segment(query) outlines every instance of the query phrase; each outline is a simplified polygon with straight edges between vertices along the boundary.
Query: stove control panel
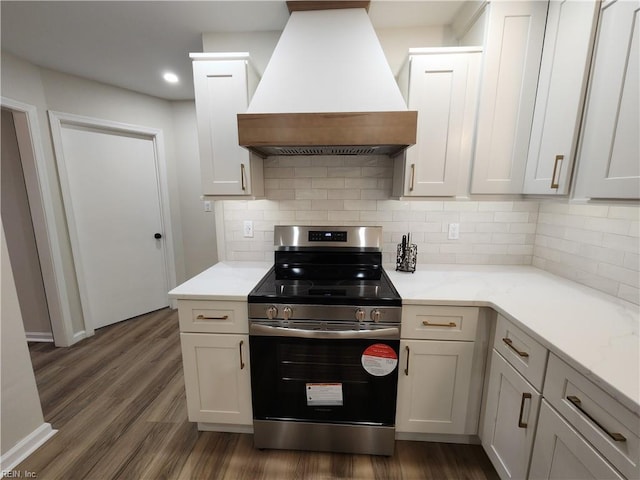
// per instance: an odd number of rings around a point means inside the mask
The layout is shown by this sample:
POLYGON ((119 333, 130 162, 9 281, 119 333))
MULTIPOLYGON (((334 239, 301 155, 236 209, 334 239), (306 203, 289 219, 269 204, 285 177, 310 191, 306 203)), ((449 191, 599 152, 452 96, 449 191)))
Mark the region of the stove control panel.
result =
POLYGON ((322 231, 312 230, 308 232, 308 240, 311 242, 347 242, 347 231, 322 231))
POLYGON ((400 323, 402 307, 385 307, 379 306, 375 307, 363 306, 331 305, 277 304, 249 303, 249 318, 257 320, 264 319, 279 321, 300 320, 319 320, 327 322, 335 321, 367 323, 400 323))

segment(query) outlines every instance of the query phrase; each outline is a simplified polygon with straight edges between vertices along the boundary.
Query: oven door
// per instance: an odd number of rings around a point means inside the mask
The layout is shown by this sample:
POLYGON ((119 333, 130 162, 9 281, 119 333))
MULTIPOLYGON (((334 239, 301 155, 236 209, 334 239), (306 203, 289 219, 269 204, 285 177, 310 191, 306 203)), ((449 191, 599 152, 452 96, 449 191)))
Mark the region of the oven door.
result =
MULTIPOLYGON (((250 334, 251 376, 254 419, 392 426, 395 422, 398 367, 399 338, 383 338, 391 332, 369 333, 361 331, 347 332, 312 331, 269 327, 253 326, 250 334), (382 338, 365 338, 375 336, 382 338)), ((400 337, 396 329, 387 330, 395 330, 393 337, 400 337)))

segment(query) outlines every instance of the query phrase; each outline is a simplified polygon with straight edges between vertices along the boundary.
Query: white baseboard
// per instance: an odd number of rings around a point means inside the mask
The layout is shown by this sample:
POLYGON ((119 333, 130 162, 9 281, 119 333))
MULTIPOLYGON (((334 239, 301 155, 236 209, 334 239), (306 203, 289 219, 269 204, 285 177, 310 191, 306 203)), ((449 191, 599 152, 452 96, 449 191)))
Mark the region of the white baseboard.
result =
POLYGON ((54 342, 53 335, 51 332, 26 332, 26 338, 28 342, 45 342, 52 343, 54 342))
POLYGON ((73 344, 74 344, 88 337, 85 330, 83 330, 73 334, 73 338, 72 340, 73 344))
POLYGON ((44 423, 24 438, 8 451, 0 457, 0 463, 1 477, 11 477, 11 470, 19 464, 42 445, 50 438, 58 432, 54 430, 49 423, 44 423))

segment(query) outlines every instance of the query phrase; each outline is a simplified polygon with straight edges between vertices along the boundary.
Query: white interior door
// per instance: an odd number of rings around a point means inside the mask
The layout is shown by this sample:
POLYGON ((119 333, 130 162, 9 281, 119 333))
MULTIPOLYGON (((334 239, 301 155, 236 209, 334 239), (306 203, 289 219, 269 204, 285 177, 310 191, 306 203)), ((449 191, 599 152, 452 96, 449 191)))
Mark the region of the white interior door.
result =
POLYGON ((56 153, 72 247, 85 318, 89 330, 101 327, 169 305, 166 253, 159 183, 158 163, 155 137, 128 131, 59 122, 56 153))

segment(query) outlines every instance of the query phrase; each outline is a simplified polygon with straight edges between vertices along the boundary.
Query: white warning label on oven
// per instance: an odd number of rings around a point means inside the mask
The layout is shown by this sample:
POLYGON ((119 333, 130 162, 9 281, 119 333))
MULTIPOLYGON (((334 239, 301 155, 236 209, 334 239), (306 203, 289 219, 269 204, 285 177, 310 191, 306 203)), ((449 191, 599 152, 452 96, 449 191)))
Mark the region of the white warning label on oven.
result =
POLYGON ((385 376, 391 374, 396 368, 398 361, 397 354, 393 348, 385 344, 380 343, 378 344, 373 344, 366 348, 361 357, 361 362, 364 369, 370 374, 374 376, 385 376))
POLYGON ((343 402, 342 383, 307 383, 306 386, 307 406, 342 406, 343 402))

